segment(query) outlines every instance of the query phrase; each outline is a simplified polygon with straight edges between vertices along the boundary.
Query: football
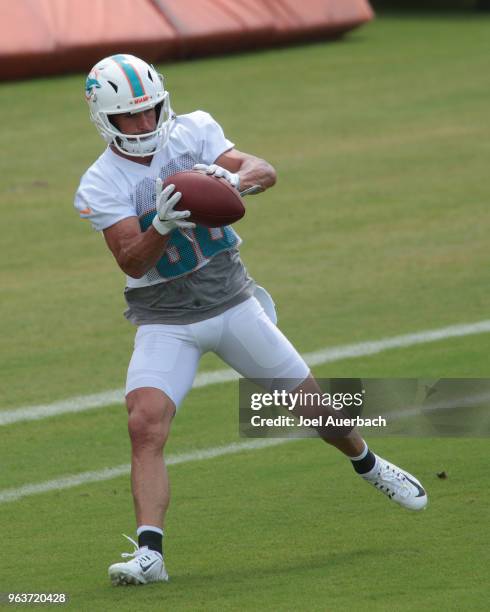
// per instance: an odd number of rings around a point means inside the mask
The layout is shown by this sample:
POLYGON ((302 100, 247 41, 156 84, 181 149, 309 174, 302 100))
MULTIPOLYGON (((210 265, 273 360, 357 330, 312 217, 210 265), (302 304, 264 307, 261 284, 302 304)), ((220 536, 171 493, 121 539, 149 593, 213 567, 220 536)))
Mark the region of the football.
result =
POLYGON ((187 210, 191 212, 190 220, 198 224, 210 227, 220 227, 234 223, 244 216, 245 210, 242 199, 238 191, 225 180, 196 170, 190 170, 177 173, 167 178, 164 182, 164 188, 170 184, 175 184, 175 192, 181 192, 182 196, 174 210, 187 210))

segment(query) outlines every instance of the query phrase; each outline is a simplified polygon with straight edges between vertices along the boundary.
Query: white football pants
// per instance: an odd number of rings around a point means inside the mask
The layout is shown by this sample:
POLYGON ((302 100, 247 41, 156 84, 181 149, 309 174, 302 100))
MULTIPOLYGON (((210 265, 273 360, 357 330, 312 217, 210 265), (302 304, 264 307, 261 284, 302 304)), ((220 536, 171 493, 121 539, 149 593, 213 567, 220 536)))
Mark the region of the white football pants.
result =
POLYGON ((142 387, 152 387, 162 390, 178 407, 192 386, 201 355, 209 351, 214 352, 242 376, 254 380, 292 379, 291 390, 300 384, 309 374, 309 368, 292 345, 266 314, 263 307, 254 296, 215 317, 196 323, 181 325, 152 324, 140 326, 136 334, 134 350, 128 369, 126 393, 142 387))

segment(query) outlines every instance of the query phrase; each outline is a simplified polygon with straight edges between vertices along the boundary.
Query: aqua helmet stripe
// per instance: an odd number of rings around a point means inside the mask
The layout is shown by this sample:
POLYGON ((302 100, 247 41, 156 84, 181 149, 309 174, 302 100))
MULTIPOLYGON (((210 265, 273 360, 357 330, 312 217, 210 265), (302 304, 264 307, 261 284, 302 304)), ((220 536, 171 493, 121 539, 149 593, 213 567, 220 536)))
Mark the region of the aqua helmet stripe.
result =
POLYGON ((126 56, 122 55, 112 55, 112 59, 116 62, 123 72, 127 79, 132 91, 134 97, 140 97, 145 95, 145 91, 141 80, 136 70, 131 63, 127 60, 126 56))

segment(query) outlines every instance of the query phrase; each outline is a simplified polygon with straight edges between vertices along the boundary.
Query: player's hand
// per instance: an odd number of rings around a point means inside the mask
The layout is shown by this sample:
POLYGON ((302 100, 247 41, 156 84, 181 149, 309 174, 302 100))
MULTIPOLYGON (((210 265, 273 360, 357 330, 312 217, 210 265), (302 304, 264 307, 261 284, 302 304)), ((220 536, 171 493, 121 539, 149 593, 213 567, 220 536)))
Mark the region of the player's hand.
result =
POLYGON ((193 169, 203 172, 209 175, 213 175, 219 178, 223 178, 231 184, 235 189, 239 190, 240 186, 240 178, 238 173, 232 173, 220 166, 215 164, 208 165, 202 164, 196 164, 193 169))
POLYGON ((186 220, 190 215, 190 210, 178 211, 174 210, 174 206, 180 201, 182 195, 179 191, 172 194, 176 185, 170 184, 164 190, 162 180, 157 177, 155 190, 156 194, 156 209, 157 213, 152 222, 153 226, 161 235, 165 235, 177 228, 182 229, 189 229, 195 227, 195 223, 186 220))

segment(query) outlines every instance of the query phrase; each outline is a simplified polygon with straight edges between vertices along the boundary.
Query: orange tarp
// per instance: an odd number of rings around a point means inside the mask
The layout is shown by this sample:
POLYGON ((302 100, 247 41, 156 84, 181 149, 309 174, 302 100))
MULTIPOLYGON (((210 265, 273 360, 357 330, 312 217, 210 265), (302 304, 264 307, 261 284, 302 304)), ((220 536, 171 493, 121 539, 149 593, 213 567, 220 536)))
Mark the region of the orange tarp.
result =
POLYGON ((337 1, 313 0, 264 0, 264 3, 273 16, 277 35, 282 40, 295 40, 316 35, 340 34, 373 18, 373 12, 368 2, 364 0, 341 0, 337 1))
POLYGON ((267 10, 264 0, 195 0, 158 0, 158 5, 179 36, 179 54, 184 56, 197 54, 201 55, 248 48, 255 46, 266 46, 275 40, 275 25, 273 16, 267 10))
POLYGON ((372 19, 373 12, 367 0, 154 0, 180 37, 180 54, 190 55, 221 52, 238 48, 243 49, 252 46, 263 46, 318 37, 325 37, 338 35, 372 19))
POLYGON ((315 38, 326 38, 336 36, 370 20, 374 16, 368 0, 14 0, 0 3, 0 80, 76 71, 86 72, 99 59, 110 54, 124 52, 139 55, 148 61, 159 61, 178 57, 221 53, 254 47, 256 48, 315 38))
POLYGON ((127 52, 141 55, 152 62, 166 54, 175 55, 177 35, 156 6, 148 0, 14 0, 3 3, 0 12, 0 79, 15 78, 59 73, 69 71, 88 71, 95 62, 106 55, 118 52, 127 52))

